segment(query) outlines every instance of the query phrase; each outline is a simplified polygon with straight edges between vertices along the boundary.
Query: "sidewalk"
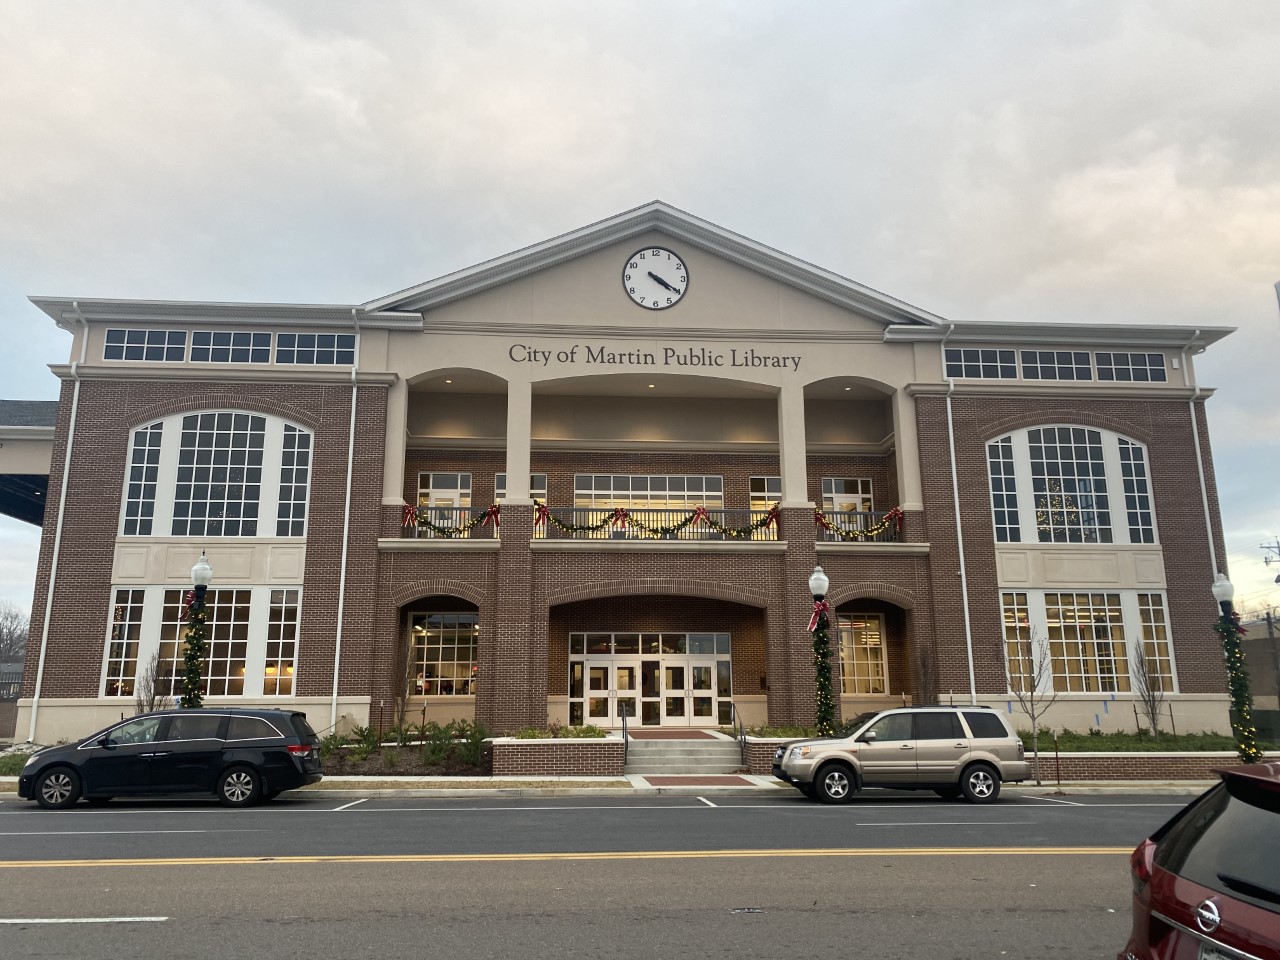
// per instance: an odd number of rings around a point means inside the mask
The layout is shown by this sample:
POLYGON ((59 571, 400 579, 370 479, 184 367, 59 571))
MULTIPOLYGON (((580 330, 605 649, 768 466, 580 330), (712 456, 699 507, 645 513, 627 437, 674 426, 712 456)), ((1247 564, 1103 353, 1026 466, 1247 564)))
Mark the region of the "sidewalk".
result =
MULTIPOLYGON (((466 779, 445 777, 388 777, 372 778, 327 776, 321 783, 292 792, 334 799, 366 797, 433 798, 494 797, 511 798, 579 796, 583 797, 668 796, 799 796, 798 792, 770 776, 740 774, 715 776, 629 775, 622 777, 499 777, 466 779)), ((1214 781, 1157 781, 1153 780, 1044 783, 1004 784, 1002 794, 1012 796, 1059 797, 1138 794, 1190 798, 1206 790, 1214 781)), ((17 777, 0 777, 0 801, 16 801, 17 777)), ((878 795, 901 796, 905 793, 870 789, 865 795, 870 800, 878 795)))

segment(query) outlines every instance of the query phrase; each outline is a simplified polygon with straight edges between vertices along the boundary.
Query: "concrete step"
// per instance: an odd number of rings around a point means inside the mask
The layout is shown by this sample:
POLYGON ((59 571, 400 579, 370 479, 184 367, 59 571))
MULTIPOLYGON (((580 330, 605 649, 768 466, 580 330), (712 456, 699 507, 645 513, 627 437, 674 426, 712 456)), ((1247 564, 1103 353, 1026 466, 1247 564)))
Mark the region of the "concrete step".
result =
POLYGON ((697 763, 680 763, 664 761, 662 762, 627 762, 624 773, 639 775, 664 774, 713 775, 738 773, 745 769, 740 762, 722 764, 701 762, 697 763))
POLYGON ((735 741, 721 740, 631 740, 628 744, 628 760, 624 771, 630 775, 668 774, 713 775, 739 772, 743 769, 739 744, 735 741))

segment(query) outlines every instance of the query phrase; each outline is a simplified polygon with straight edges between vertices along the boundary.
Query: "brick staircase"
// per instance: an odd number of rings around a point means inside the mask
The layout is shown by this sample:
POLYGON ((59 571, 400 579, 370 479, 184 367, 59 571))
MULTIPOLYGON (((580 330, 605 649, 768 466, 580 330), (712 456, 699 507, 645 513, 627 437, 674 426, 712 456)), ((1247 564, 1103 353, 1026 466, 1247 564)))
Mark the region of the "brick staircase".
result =
POLYGON ((733 739, 633 739, 629 740, 625 773, 643 776, 656 775, 709 775, 730 774, 745 771, 738 742, 733 739))

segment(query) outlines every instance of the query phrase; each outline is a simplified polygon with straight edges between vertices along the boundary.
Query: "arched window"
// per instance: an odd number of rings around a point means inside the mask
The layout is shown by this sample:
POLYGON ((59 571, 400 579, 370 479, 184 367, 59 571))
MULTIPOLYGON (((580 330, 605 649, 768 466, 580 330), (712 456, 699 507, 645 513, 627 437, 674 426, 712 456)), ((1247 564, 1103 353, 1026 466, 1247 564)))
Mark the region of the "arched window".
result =
POLYGON ((121 534, 125 536, 273 537, 305 537, 312 433, 273 416, 235 411, 206 411, 172 416, 134 429, 123 499, 121 534))
POLYGON ((1156 534, 1145 447, 1109 431, 1071 425, 1045 425, 1018 431, 987 442, 988 470, 996 542, 1127 544, 1156 543, 1156 534))

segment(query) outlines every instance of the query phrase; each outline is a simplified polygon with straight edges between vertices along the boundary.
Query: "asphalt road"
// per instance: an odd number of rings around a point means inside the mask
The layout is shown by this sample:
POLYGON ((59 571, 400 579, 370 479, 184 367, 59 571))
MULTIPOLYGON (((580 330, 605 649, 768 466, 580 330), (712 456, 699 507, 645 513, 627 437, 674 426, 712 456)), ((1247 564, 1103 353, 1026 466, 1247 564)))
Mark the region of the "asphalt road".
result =
POLYGON ((561 958, 566 957, 788 957, 798 954, 876 958, 1114 957, 1129 929, 1128 853, 1137 842, 1186 802, 1180 797, 1011 798, 988 808, 887 793, 859 798, 847 807, 824 807, 796 797, 715 797, 484 799, 291 799, 239 812, 200 802, 121 803, 49 813, 27 804, 0 803, 0 956, 8 958, 337 957, 561 958))

